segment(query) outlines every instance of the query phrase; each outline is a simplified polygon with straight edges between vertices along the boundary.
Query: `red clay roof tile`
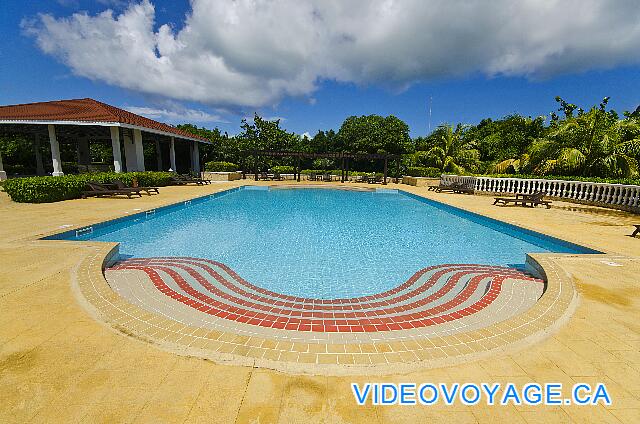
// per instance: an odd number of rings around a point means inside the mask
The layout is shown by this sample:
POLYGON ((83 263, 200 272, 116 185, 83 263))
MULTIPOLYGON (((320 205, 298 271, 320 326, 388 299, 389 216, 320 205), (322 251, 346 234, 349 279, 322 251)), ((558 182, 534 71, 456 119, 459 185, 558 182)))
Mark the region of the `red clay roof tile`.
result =
POLYGON ((0 121, 66 121, 108 123, 117 123, 136 126, 152 130, 173 134, 179 137, 185 137, 205 141, 209 141, 202 137, 188 133, 171 126, 133 113, 89 98, 14 105, 0 106, 0 121))

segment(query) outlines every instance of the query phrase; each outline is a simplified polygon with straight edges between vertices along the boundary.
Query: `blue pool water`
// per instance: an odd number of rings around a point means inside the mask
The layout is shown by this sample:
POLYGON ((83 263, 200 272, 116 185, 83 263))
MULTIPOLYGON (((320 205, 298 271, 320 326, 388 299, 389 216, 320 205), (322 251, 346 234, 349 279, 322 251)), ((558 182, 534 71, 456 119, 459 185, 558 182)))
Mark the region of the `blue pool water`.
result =
POLYGON ((471 263, 516 266, 524 264, 526 252, 597 253, 592 250, 512 226, 406 193, 394 191, 363 192, 331 189, 276 189, 262 190, 257 187, 253 189, 242 189, 159 211, 152 215, 126 219, 94 227, 93 232, 78 236, 73 231, 50 238, 120 242, 120 254, 133 257, 184 256, 212 259, 226 264, 251 283, 274 291, 293 295, 320 298, 350 297, 376 293, 395 287, 426 266, 450 263, 471 263))

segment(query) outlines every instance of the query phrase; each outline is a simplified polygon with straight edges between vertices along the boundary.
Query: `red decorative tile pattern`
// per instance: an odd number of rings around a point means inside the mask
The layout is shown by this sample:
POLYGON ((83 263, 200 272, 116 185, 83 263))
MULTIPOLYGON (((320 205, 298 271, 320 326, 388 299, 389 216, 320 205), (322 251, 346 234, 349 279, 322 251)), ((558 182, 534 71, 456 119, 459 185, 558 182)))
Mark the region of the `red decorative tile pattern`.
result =
POLYGON ((509 279, 521 280, 526 283, 539 284, 544 282, 515 269, 495 266, 460 264, 451 264, 428 267, 417 272, 403 284, 393 289, 373 295, 346 299, 316 299, 291 296, 270 291, 248 283, 223 263, 203 259, 174 257, 176 258, 155 258, 131 259, 118 263, 111 270, 136 269, 145 271, 157 289, 165 295, 206 314, 233 321, 275 329, 320 332, 368 332, 402 330, 425 327, 455 320, 474 314, 491 304, 499 295, 503 281, 509 279))

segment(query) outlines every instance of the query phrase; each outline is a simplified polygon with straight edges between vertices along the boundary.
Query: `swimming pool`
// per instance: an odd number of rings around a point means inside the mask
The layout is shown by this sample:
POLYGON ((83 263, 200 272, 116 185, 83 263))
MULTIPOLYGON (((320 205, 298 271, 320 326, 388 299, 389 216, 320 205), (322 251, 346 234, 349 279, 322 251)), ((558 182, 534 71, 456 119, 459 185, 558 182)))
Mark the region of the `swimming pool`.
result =
POLYGON ((421 269, 442 264, 478 264, 515 267, 523 266, 526 252, 599 253, 590 249, 484 217, 401 191, 393 190, 360 191, 319 188, 273 188, 249 186, 220 193, 190 202, 91 227, 85 230, 62 233, 48 239, 111 241, 120 242, 120 255, 126 258, 187 257, 207 259, 223 263, 253 285, 278 293, 309 298, 331 299, 371 295, 397 287, 421 269))

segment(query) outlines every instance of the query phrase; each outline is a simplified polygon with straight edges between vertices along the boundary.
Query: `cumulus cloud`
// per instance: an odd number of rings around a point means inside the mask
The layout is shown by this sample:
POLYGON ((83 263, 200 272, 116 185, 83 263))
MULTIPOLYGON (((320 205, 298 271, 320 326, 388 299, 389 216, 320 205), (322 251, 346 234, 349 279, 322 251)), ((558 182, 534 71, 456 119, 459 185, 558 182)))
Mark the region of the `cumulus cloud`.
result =
POLYGON ((160 108, 136 106, 123 106, 124 109, 136 114, 144 116, 151 119, 160 120, 172 123, 194 122, 199 123, 210 123, 214 122, 219 123, 231 123, 219 115, 206 112, 201 110, 185 108, 177 104, 173 104, 167 108, 160 108))
POLYGON ((636 0, 519 0, 429 0, 373 0, 365 2, 348 2, 337 0, 191 0, 191 8, 180 30, 155 22, 154 5, 148 0, 130 5, 119 15, 109 9, 95 16, 79 13, 59 18, 44 13, 35 21, 24 21, 23 26, 45 53, 55 56, 78 75, 141 92, 216 105, 260 107, 275 104, 285 96, 312 96, 321 80, 383 85, 395 89, 403 89, 417 82, 480 73, 490 77, 499 75, 544 78, 560 74, 639 63, 640 57, 640 12, 636 0))

